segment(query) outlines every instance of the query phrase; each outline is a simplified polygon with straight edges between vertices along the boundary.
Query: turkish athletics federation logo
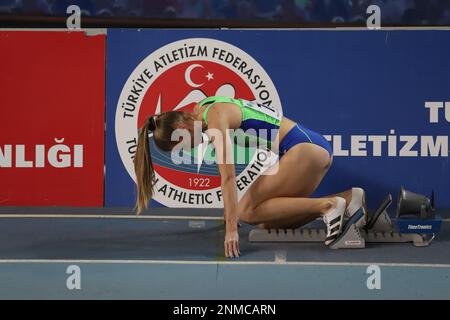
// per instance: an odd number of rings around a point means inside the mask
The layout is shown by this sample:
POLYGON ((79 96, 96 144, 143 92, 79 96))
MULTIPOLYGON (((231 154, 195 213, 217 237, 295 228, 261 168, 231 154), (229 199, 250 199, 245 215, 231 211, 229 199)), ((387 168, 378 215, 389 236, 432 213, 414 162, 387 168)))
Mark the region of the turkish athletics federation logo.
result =
MULTIPOLYGON (((130 177, 136 182, 133 161, 137 145, 138 131, 148 116, 174 110, 191 111, 198 102, 209 96, 217 95, 254 101, 269 106, 282 114, 281 102, 276 89, 270 78, 258 62, 242 50, 226 42, 207 38, 190 38, 170 43, 158 49, 145 58, 133 71, 123 88, 117 104, 115 123, 116 142, 121 159, 130 177)), ((157 148, 150 136, 150 147, 157 180, 153 199, 168 207, 200 207, 215 208, 222 207, 222 195, 220 187, 220 176, 216 165, 210 158, 215 152, 208 152, 205 144, 200 145, 191 156, 196 159, 195 163, 182 164, 174 164, 170 153, 164 152, 157 148)), ((276 162, 278 156, 265 150, 244 148, 236 144, 234 153, 247 156, 246 164, 235 164, 238 193, 239 199, 255 179, 276 162)))

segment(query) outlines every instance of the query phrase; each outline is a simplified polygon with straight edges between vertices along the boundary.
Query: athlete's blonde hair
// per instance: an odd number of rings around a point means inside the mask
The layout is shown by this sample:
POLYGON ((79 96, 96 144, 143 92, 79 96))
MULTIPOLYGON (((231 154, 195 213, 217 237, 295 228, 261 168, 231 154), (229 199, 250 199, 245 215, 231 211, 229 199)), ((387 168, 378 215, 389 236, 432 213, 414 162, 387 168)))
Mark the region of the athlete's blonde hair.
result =
POLYGON ((135 173, 136 177, 137 193, 136 205, 134 208, 138 216, 145 208, 148 208, 148 203, 154 195, 155 177, 155 173, 151 156, 149 144, 149 133, 152 132, 154 141, 157 147, 165 151, 170 151, 179 141, 171 141, 172 132, 177 129, 177 124, 181 122, 186 124, 189 120, 193 120, 193 116, 190 112, 176 111, 172 111, 148 117, 140 130, 138 137, 138 142, 134 162, 135 173))

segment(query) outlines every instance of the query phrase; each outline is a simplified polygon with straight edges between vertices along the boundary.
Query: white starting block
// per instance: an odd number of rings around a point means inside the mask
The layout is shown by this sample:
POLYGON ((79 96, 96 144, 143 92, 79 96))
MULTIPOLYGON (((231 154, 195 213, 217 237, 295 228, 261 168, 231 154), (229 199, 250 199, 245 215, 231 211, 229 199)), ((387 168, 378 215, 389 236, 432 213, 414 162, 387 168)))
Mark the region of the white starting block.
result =
MULTIPOLYGON (((340 235, 329 247, 332 249, 349 248, 365 248, 365 244, 370 242, 379 243, 401 243, 412 242, 414 246, 420 247, 429 245, 434 238, 435 235, 415 233, 401 233, 396 231, 392 222, 386 211, 392 202, 392 196, 388 195, 369 221, 361 229, 359 227, 364 216, 361 210, 346 222, 340 235)), ((305 227, 297 229, 254 229, 250 231, 249 238, 249 242, 320 242, 324 243, 326 238, 326 231, 324 228, 316 229, 305 227)))

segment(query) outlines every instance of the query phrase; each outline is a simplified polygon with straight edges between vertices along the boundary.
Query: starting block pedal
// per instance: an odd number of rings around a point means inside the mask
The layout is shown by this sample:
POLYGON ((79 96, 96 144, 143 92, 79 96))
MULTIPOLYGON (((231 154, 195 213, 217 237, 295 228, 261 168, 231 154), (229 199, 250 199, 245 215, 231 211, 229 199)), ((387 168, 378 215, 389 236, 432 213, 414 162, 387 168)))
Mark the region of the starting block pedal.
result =
MULTIPOLYGON (((396 231, 392 221, 387 213, 387 208, 392 204, 392 196, 388 195, 363 228, 357 228, 364 216, 361 210, 346 222, 340 235, 333 243, 328 246, 332 249, 351 248, 365 248, 365 243, 403 243, 410 242, 415 246, 421 247, 429 245, 434 238, 434 233, 401 233, 396 231)), ((326 238, 326 231, 323 227, 319 229, 304 227, 297 229, 254 229, 250 231, 249 238, 249 242, 324 242, 326 238)))
MULTIPOLYGON (((326 238, 326 230, 323 228, 318 229, 308 228, 300 228, 298 229, 254 229, 250 231, 249 238, 249 242, 324 242, 326 238)), ((343 227, 344 229, 341 234, 329 247, 333 249, 346 248, 365 248, 365 240, 360 231, 356 226, 356 223, 364 217, 362 211, 358 211, 343 227)))

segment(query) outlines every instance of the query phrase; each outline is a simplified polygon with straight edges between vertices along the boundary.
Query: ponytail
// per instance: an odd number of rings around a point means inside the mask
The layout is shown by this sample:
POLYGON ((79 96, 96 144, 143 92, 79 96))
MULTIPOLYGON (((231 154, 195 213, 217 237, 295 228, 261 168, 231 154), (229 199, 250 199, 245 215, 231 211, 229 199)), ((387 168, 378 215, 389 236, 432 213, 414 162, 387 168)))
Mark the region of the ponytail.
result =
POLYGON ((155 130, 156 125, 154 117, 149 117, 144 124, 139 134, 137 147, 134 161, 137 189, 137 196, 136 205, 133 210, 137 209, 136 214, 138 215, 146 208, 148 208, 148 203, 154 194, 155 174, 151 157, 149 145, 149 140, 148 136, 149 132, 155 130))
POLYGON ((172 111, 149 117, 145 122, 138 136, 138 140, 134 162, 137 188, 137 197, 135 209, 138 216, 148 205, 148 203, 154 194, 154 187, 156 178, 150 152, 148 135, 149 131, 153 132, 153 138, 155 143, 158 148, 164 151, 170 151, 177 142, 171 142, 171 136, 176 127, 176 123, 191 121, 193 118, 191 113, 180 111, 172 111))

